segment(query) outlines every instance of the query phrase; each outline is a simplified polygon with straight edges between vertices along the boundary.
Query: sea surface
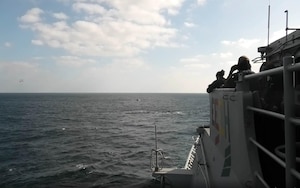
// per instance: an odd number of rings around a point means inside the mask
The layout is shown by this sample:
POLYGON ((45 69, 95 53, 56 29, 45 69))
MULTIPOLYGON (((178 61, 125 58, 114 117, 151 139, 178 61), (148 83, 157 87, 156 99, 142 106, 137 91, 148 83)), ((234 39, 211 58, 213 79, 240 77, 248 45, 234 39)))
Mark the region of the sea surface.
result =
POLYGON ((165 159, 163 165, 159 160, 159 166, 170 167, 184 167, 186 158, 193 142, 192 136, 196 134, 196 128, 201 125, 206 125, 209 121, 209 98, 207 94, 69 94, 15 94, 1 93, 0 98, 0 187, 98 187, 102 188, 121 187, 151 187, 154 182, 151 176, 151 150, 155 148, 155 125, 157 129, 157 142, 158 148, 163 148, 165 159))

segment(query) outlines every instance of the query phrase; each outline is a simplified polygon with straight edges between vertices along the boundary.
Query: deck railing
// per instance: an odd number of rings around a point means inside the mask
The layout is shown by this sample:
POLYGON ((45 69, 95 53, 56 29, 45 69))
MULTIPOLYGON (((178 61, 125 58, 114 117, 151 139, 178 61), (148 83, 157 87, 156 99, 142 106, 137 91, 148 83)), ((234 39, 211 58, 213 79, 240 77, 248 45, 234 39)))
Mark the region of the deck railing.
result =
POLYGON ((194 144, 192 146, 189 153, 184 169, 191 170, 196 157, 196 148, 200 138, 198 137, 197 137, 194 144))
MULTIPOLYGON (((296 126, 300 126, 300 119, 295 116, 295 84, 294 75, 295 71, 300 71, 300 63, 294 63, 294 56, 283 57, 283 66, 269 70, 263 71, 257 74, 245 75, 243 79, 247 81, 254 79, 260 78, 264 76, 268 76, 276 74, 283 74, 284 91, 284 115, 279 113, 274 112, 258 108, 252 106, 248 106, 247 109, 258 113, 274 117, 280 119, 284 121, 284 128, 285 142, 284 146, 285 150, 285 161, 280 158, 274 154, 265 147, 256 141, 254 138, 250 137, 249 140, 252 143, 259 149, 280 165, 285 168, 285 173, 286 187, 296 187, 296 183, 297 179, 300 180, 300 174, 296 168, 296 158, 297 160, 296 151, 297 144, 296 141, 296 136, 295 129, 296 131, 296 126)), ((257 177, 266 187, 270 187, 266 183, 264 179, 257 173, 257 177)))

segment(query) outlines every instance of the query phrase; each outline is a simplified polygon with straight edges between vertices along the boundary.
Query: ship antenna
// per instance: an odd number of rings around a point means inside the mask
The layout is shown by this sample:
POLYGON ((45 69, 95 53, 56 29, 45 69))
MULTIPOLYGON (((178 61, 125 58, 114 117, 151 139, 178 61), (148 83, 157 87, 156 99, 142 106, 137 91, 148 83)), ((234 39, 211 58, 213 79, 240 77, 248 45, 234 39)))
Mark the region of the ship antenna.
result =
POLYGON ((268 13, 268 36, 267 43, 269 47, 270 30, 270 0, 269 0, 268 13))
POLYGON ((289 31, 288 24, 288 10, 285 10, 286 16, 286 43, 287 43, 288 29, 289 31))
POLYGON ((158 152, 157 137, 157 127, 155 123, 155 155, 156 153, 155 160, 156 160, 155 167, 155 171, 158 171, 158 152))
POLYGON ((291 30, 295 31, 299 31, 300 29, 300 28, 289 28, 288 25, 288 10, 283 11, 286 13, 286 41, 287 39, 288 31, 291 30))

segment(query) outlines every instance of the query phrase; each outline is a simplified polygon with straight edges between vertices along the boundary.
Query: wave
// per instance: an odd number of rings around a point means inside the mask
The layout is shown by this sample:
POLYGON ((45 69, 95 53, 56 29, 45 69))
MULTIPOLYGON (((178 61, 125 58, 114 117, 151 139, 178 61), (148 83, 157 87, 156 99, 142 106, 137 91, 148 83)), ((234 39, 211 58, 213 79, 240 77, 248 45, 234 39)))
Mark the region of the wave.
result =
POLYGON ((208 101, 208 97, 201 99, 201 95, 163 95, 147 94, 143 95, 135 94, 97 94, 93 95, 59 94, 29 94, 23 95, 13 95, 13 100, 9 101, 0 97, 0 157, 0 187, 98 187, 102 188, 123 187, 148 187, 151 180, 150 159, 151 149, 155 147, 155 136, 154 129, 156 124, 157 130, 158 146, 163 149, 167 157, 166 164, 171 166, 184 163, 192 142, 191 137, 194 133, 199 123, 205 122, 209 117, 207 105, 198 101, 208 101))

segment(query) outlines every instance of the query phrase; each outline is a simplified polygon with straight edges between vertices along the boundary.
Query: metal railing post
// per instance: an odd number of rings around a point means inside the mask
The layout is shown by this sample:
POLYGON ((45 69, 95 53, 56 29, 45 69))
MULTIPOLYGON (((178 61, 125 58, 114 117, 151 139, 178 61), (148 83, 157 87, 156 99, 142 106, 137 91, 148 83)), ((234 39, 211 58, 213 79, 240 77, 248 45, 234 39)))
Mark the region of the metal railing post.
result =
POLYGON ((293 72, 288 70, 288 67, 293 64, 293 60, 294 60, 292 56, 288 56, 283 58, 283 62, 284 70, 283 74, 284 82, 284 102, 285 124, 285 152, 286 158, 285 156, 286 167, 285 171, 286 185, 287 188, 291 188, 295 187, 296 181, 295 177, 291 174, 291 169, 295 169, 296 165, 296 151, 295 153, 296 148, 295 127, 291 122, 290 120, 294 115, 294 106, 293 77, 293 72))

